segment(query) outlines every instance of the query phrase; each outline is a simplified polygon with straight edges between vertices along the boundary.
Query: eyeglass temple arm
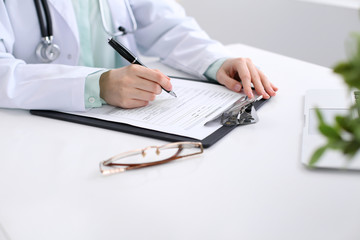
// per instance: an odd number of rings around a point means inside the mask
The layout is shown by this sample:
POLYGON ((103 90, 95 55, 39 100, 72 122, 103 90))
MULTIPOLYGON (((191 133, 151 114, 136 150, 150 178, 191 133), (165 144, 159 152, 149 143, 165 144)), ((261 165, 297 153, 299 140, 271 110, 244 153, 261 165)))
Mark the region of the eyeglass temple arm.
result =
MULTIPOLYGON (((100 164, 103 164, 105 166, 128 166, 125 168, 118 168, 119 170, 113 172, 113 173, 122 172, 129 170, 142 168, 152 166, 163 164, 175 160, 185 157, 187 157, 203 153, 203 149, 202 145, 199 145, 200 151, 201 152, 195 153, 194 153, 182 156, 178 156, 183 150, 184 149, 181 144, 180 146, 179 144, 178 150, 174 155, 166 159, 157 161, 155 162, 144 163, 132 164, 131 163, 127 164, 117 163, 112 163, 112 162, 105 164, 106 161, 105 161, 100 164)), ((106 170, 101 170, 104 171, 108 171, 106 170)))
POLYGON ((126 170, 136 169, 140 168, 152 166, 166 163, 180 158, 184 156, 178 157, 178 156, 183 149, 184 148, 178 148, 178 151, 172 156, 166 159, 153 162, 144 163, 130 164, 132 163, 127 164, 117 163, 110 163, 105 166, 129 166, 124 169, 126 170))

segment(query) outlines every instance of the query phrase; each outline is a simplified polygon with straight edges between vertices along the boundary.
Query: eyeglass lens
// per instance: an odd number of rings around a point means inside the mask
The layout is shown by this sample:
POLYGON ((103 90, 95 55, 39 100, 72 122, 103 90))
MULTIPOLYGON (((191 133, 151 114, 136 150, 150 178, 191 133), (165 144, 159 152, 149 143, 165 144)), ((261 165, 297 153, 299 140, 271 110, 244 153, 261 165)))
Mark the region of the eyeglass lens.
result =
POLYGON ((166 145, 162 148, 152 147, 146 148, 144 151, 140 150, 118 159, 115 159, 111 165, 116 165, 116 163, 129 164, 135 164, 148 163, 160 161, 173 158, 178 158, 202 152, 198 146, 186 144, 181 145, 166 145))

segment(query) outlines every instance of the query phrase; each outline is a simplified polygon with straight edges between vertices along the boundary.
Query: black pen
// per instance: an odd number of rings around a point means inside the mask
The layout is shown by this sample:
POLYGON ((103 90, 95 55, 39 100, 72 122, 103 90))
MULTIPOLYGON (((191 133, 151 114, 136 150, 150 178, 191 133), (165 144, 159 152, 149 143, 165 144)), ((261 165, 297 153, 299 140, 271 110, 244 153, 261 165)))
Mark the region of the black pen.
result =
MULTIPOLYGON (((132 64, 137 64, 146 67, 134 54, 123 45, 112 38, 109 38, 108 41, 109 45, 113 47, 119 54, 129 62, 132 64)), ((161 87, 162 89, 171 95, 175 97, 177 97, 175 93, 173 91, 169 91, 161 87)))

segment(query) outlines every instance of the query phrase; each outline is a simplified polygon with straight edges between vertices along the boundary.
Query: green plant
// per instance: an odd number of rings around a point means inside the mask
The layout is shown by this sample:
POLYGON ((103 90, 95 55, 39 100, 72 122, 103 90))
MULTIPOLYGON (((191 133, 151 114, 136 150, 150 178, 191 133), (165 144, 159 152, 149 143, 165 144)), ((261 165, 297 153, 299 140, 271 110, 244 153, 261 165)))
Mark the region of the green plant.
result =
MULTIPOLYGON (((360 107, 360 103, 355 103, 349 110, 347 114, 343 116, 336 116, 334 123, 330 124, 324 121, 321 111, 318 108, 316 111, 319 122, 318 128, 321 134, 327 138, 327 143, 316 150, 313 154, 308 165, 313 166, 318 161, 327 149, 333 149, 341 152, 350 159, 360 150, 360 115, 359 111, 360 107), (359 114, 355 117, 354 111, 358 111, 359 114)), ((360 34, 354 35, 354 36, 355 50, 348 60, 337 64, 334 68, 334 72, 341 75, 350 91, 355 90, 355 98, 360 97, 360 91, 358 92, 360 88, 360 34)))

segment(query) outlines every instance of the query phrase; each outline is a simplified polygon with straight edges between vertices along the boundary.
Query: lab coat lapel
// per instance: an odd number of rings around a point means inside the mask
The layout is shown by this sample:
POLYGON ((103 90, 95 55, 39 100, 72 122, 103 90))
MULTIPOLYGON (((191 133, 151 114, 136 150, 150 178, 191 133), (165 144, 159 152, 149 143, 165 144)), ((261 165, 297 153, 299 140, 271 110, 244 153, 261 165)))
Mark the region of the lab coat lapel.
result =
POLYGON ((79 36, 78 27, 75 14, 74 11, 71 0, 48 0, 49 2, 50 7, 53 6, 56 11, 60 14, 70 28, 76 39, 78 44, 79 44, 79 36))
MULTIPOLYGON (((130 14, 133 14, 131 8, 127 8, 127 4, 131 5, 130 4, 127 0, 107 0, 108 6, 109 6, 109 10, 111 14, 113 27, 112 31, 117 31, 118 27, 124 27, 126 30, 131 32, 135 30, 133 24, 130 14)), ((134 34, 128 34, 125 36, 121 36, 117 37, 118 42, 119 41, 128 48, 135 54, 138 55, 136 43, 134 38, 134 34)))

